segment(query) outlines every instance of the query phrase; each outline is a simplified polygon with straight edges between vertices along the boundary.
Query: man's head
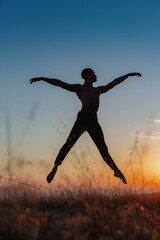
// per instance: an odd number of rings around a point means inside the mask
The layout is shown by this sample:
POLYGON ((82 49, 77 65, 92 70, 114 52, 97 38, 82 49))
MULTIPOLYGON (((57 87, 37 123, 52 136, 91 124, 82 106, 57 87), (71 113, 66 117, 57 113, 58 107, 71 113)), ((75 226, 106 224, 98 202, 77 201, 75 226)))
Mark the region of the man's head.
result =
POLYGON ((87 68, 83 69, 81 73, 81 77, 85 80, 88 80, 92 82, 96 82, 97 81, 97 77, 94 71, 90 68, 87 68))

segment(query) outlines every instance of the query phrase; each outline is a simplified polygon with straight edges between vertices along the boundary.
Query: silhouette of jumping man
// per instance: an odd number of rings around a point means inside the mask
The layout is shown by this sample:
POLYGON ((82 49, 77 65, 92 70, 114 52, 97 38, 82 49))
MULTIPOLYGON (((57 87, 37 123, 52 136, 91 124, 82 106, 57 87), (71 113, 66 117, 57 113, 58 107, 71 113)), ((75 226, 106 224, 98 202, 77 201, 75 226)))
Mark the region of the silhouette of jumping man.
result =
POLYGON ((101 155, 104 160, 114 172, 114 176, 120 178, 123 182, 123 183, 127 184, 125 177, 122 173, 118 168, 114 162, 108 151, 108 148, 105 142, 103 133, 97 117, 97 112, 99 107, 100 95, 107 92, 111 89, 125 80, 131 76, 136 76, 140 77, 142 75, 138 72, 135 72, 124 75, 115 79, 106 85, 103 86, 93 87, 93 83, 97 81, 97 77, 94 71, 90 68, 86 68, 81 71, 81 76, 84 80, 84 84, 70 84, 57 79, 41 77, 32 78, 29 83, 33 83, 39 81, 44 81, 55 86, 60 87, 71 92, 76 93, 82 104, 82 108, 78 113, 77 118, 71 131, 65 143, 60 150, 56 158, 55 163, 53 168, 47 177, 47 182, 51 183, 56 173, 58 168, 62 163, 64 159, 73 146, 81 135, 86 131, 87 131, 92 139, 96 145, 101 155))

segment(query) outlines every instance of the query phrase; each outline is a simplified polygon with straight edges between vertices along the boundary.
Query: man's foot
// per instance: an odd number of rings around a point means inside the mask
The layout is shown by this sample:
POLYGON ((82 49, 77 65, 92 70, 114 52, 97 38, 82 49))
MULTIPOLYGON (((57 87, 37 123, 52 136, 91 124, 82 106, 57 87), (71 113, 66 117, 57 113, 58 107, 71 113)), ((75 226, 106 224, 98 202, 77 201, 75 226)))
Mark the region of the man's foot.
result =
POLYGON ((48 175, 46 179, 48 183, 52 183, 51 182, 53 179, 57 171, 57 168, 59 167, 55 166, 54 167, 50 173, 48 175))
POLYGON ((121 171, 117 168, 114 173, 114 176, 119 178, 124 182, 122 183, 127 184, 126 180, 124 176, 121 171))

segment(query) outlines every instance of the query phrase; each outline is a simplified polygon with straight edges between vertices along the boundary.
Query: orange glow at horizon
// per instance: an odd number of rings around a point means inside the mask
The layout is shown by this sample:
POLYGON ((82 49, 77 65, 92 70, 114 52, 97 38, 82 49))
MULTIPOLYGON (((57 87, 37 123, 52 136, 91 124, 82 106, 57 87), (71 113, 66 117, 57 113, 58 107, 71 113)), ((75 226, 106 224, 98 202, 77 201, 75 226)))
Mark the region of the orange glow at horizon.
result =
MULTIPOLYGON (((113 172, 105 162, 104 162, 94 144, 89 138, 89 145, 88 142, 88 137, 86 140, 85 136, 79 142, 70 152, 61 166, 60 166, 53 182, 51 185, 47 185, 46 181, 46 177, 52 168, 54 163, 54 159, 58 151, 58 147, 52 155, 53 150, 52 148, 46 157, 42 156, 41 155, 42 159, 38 158, 38 153, 34 152, 31 152, 27 155, 23 154, 24 158, 19 157, 15 157, 12 164, 13 174, 23 179, 29 179, 34 181, 45 186, 56 188, 61 182, 63 186, 64 185, 69 188, 75 186, 75 188, 84 186, 94 188, 121 187, 129 188, 140 187, 150 187, 157 188, 160 184, 160 154, 157 142, 152 142, 147 149, 140 159, 139 158, 136 152, 135 158, 133 160, 130 155, 130 150, 123 152, 123 150, 119 148, 120 151, 118 153, 116 146, 112 145, 110 152, 116 164, 124 174, 127 180, 128 185, 124 186, 120 179, 115 178, 113 172), (114 153, 114 148, 116 150, 114 153)), ((144 149, 142 140, 139 140, 138 145, 139 150, 144 149)), ((7 156, 3 163, 3 170, 4 168, 7 176, 6 164, 7 162, 7 156)), ((45 149, 45 153, 48 151, 45 149)))
POLYGON ((81 163, 76 163, 75 167, 68 159, 60 166, 56 176, 52 183, 49 186, 46 182, 46 176, 53 166, 52 163, 46 163, 46 165, 36 164, 33 166, 28 166, 21 168, 15 167, 13 173, 25 182, 32 181, 42 186, 47 187, 51 189, 58 189, 60 185, 65 187, 65 189, 70 188, 74 189, 87 188, 85 189, 116 188, 123 188, 127 189, 142 188, 146 189, 149 188, 157 189, 160 184, 160 163, 158 155, 154 155, 150 153, 145 156, 141 166, 139 162, 131 164, 130 162, 128 165, 123 164, 119 167, 125 175, 128 184, 124 185, 121 181, 115 177, 112 170, 99 158, 96 163, 89 158, 84 159, 86 160, 81 159, 81 163))

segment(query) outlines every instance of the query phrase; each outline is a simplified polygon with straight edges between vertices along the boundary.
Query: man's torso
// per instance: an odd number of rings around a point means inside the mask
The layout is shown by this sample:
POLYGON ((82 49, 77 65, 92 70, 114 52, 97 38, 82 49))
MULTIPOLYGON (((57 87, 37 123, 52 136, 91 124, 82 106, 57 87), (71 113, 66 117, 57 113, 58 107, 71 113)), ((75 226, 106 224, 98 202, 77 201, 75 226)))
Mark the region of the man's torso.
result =
POLYGON ((98 88, 92 87, 90 87, 82 85, 81 90, 77 92, 76 93, 78 97, 82 103, 82 110, 84 110, 90 112, 96 113, 98 111, 100 99, 100 90, 99 92, 98 88))

